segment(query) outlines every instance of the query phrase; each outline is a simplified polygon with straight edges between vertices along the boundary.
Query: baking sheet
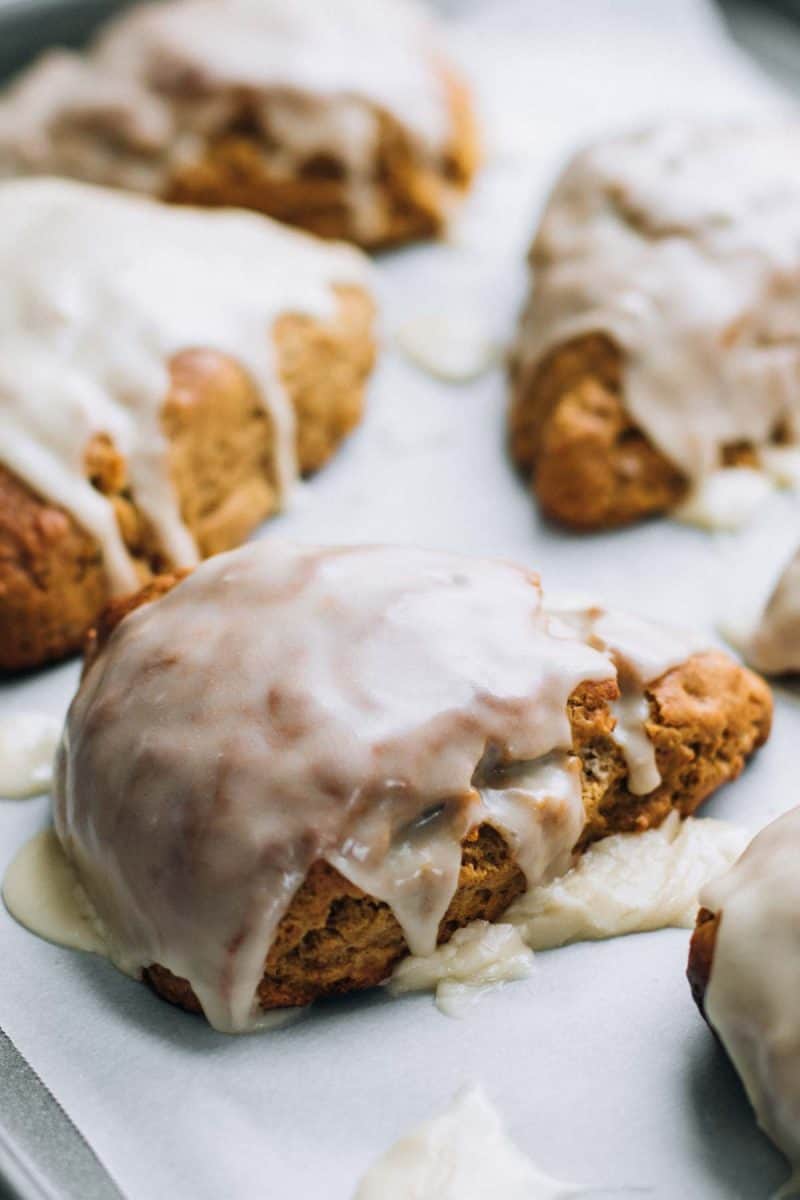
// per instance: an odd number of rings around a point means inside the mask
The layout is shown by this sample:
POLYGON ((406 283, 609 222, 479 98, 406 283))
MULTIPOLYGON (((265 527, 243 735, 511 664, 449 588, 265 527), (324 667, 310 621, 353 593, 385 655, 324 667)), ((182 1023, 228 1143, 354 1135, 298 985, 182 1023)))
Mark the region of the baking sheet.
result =
MULTIPOLYGON (((521 1147, 554 1175, 590 1184, 647 1186, 654 1197, 759 1200, 770 1195, 785 1176, 783 1161, 758 1132, 734 1074, 694 1010, 683 975, 688 941, 686 931, 667 931, 541 954, 535 976, 488 997, 462 1022, 441 1016, 427 995, 390 1000, 380 992, 318 1006, 303 1022, 271 1033, 229 1039, 161 1002, 103 962, 37 941, 0 911, 0 1022, 132 1200, 159 1198, 349 1200, 361 1172, 391 1141, 447 1103, 462 1082, 481 1081, 521 1147)), ((415 248, 380 259, 376 269, 388 345, 373 384, 366 422, 331 466, 301 492, 294 508, 262 531, 305 541, 392 541, 512 557, 539 569, 551 590, 581 589, 632 610, 711 631, 721 597, 740 588, 753 567, 734 542, 662 521, 610 535, 576 539, 545 528, 504 454, 505 383, 500 368, 465 386, 445 385, 411 367, 391 346, 391 331, 416 315, 477 312, 497 336, 508 337, 524 286, 522 255, 551 175, 572 147, 592 133, 669 112, 743 112, 777 103, 774 92, 725 40, 711 9, 698 0, 573 0, 569 3, 461 3, 453 44, 478 89, 488 133, 487 167, 450 245, 415 248)), ((794 803, 800 709, 795 694, 779 690, 774 739, 740 781, 724 790, 705 810, 757 828, 794 803)), ((21 708, 63 713, 78 672, 74 663, 1 688, 0 717, 21 708)), ((48 817, 44 799, 0 803, 0 869, 48 817)), ((798 525, 795 504, 777 498, 768 515, 771 533, 798 525)))

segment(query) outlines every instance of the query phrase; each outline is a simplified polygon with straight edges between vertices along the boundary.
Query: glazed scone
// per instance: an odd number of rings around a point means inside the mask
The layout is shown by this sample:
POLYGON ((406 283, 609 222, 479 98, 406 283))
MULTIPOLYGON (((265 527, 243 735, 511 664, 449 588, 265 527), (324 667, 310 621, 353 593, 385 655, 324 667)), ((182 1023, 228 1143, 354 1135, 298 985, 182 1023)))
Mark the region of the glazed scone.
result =
POLYGON ((136 591, 155 571, 194 565, 198 559, 239 544, 260 521, 280 507, 296 476, 319 468, 359 419, 374 350, 367 261, 354 248, 322 242, 253 214, 169 208, 156 202, 60 180, 21 180, 0 185, 0 346, 0 671, 26 669, 75 652, 110 596, 136 591))
POLYGON ((800 124, 786 121, 766 126, 672 124, 603 141, 581 152, 568 166, 550 196, 530 257, 533 279, 512 355, 511 453, 531 482, 544 514, 573 528, 589 530, 617 526, 672 509, 690 495, 696 496, 714 472, 733 466, 760 466, 763 452, 800 439, 800 285, 800 124))
POLYGON ((785 1153, 796 1173, 800 1166, 800 950, 800 808, 795 808, 759 832, 732 870, 706 887, 691 944, 687 973, 696 1002, 723 1045, 742 1080, 761 1128, 785 1153))
POLYGON ((219 1029, 242 1030, 266 1010, 377 985, 409 950, 424 955, 474 918, 496 919, 518 894, 568 867, 574 852, 610 831, 646 829, 675 809, 688 815, 716 788, 736 775, 768 734, 772 704, 765 683, 720 652, 695 653, 684 638, 598 611, 554 616, 544 610, 536 577, 510 564, 391 547, 304 549, 266 540, 213 559, 178 582, 168 577, 111 609, 93 641, 59 754, 54 806, 56 832, 107 934, 113 959, 175 1003, 200 1011, 219 1029))
POLYGON ((167 0, 159 4, 141 4, 107 24, 85 55, 52 50, 21 75, 0 102, 0 174, 58 174, 189 204, 249 207, 322 236, 350 240, 371 249, 433 236, 442 231, 452 207, 467 188, 477 165, 477 139, 469 91, 444 56, 435 22, 414 0, 337 0, 329 5, 311 0, 167 0))

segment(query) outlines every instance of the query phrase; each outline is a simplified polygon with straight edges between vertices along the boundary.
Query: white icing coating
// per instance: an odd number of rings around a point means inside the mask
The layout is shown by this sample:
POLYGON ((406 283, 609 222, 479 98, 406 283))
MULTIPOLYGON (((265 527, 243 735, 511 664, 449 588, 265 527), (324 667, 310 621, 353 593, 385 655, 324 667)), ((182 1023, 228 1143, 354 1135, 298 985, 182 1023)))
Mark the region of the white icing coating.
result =
POLYGON ((759 833, 733 868, 702 891, 701 904, 720 916, 705 999, 706 1013, 741 1077, 761 1127, 784 1152, 796 1171, 800 1168, 800 930, 800 808, 793 809, 759 833))
POLYGON ((760 670, 769 673, 800 673, 800 549, 787 564, 754 628, 743 631, 736 631, 741 639, 742 650, 749 662, 760 670))
POLYGON ((473 1086, 462 1090, 444 1112, 424 1123, 399 1140, 377 1160, 364 1176, 356 1190, 354 1200, 485 1200, 492 1195, 507 1200, 559 1200, 591 1193, 592 1189, 564 1183, 545 1173, 520 1151, 505 1131, 500 1115, 479 1087, 473 1086))
POLYGON ((794 443, 800 436, 800 288, 800 124, 785 119, 766 126, 666 124, 646 132, 612 138, 581 152, 564 172, 548 204, 533 251, 534 285, 521 325, 517 349, 520 388, 526 389, 550 349, 590 332, 607 335, 624 353, 624 406, 659 449, 695 483, 722 464, 722 448, 745 441, 758 451, 773 444, 779 434, 794 443))
POLYGON ((108 954, 106 939, 92 907, 79 881, 74 867, 64 854, 61 845, 52 829, 47 829, 36 835, 22 846, 6 871, 2 886, 3 900, 11 915, 33 933, 57 944, 104 956, 108 954))
POLYGON ((650 706, 647 696, 640 693, 638 689, 627 689, 619 699, 610 706, 617 722, 612 736, 623 753, 628 771, 627 789, 634 795, 648 795, 660 785, 661 777, 653 745, 648 736, 646 724, 650 716, 650 706))
MULTIPOLYGON (((2 898, 10 914, 29 931, 52 943, 110 959, 121 970, 126 970, 126 964, 115 959, 113 940, 109 938, 83 888, 74 869, 53 829, 49 827, 24 843, 7 869, 2 886, 2 898)), ((260 1013, 253 1023, 253 1028, 261 1030, 281 1027, 300 1018, 308 1010, 298 1007, 260 1013)))
MULTIPOLYGON (((359 97, 393 114, 400 123, 413 129, 419 138, 441 150, 449 131, 442 86, 430 68, 433 55, 433 24, 424 8, 412 0, 341 0, 321 5, 315 0, 174 0, 161 5, 142 5, 107 29, 100 43, 100 58, 111 66, 128 63, 133 40, 135 52, 154 75, 176 64, 213 84, 306 93, 330 100, 342 96, 359 97)), ((358 132, 352 128, 342 131, 352 137, 358 132)), ((313 139, 312 129, 304 135, 313 139)))
POLYGON ((488 371, 498 361, 499 347, 492 337, 486 321, 475 314, 466 313, 438 315, 427 314, 419 315, 406 322, 397 330, 396 341, 401 350, 418 366, 432 375, 449 382, 469 382, 488 371))
POLYGON ((512 904, 498 924, 474 920, 428 957, 408 956, 397 965, 388 986, 392 994, 433 989, 438 1008, 448 1016, 462 1017, 484 994, 506 983, 531 976, 534 968, 533 951, 546 950, 572 942, 604 939, 669 927, 691 928, 696 920, 699 890, 728 869, 742 852, 749 838, 745 830, 729 823, 711 819, 681 819, 675 811, 658 827, 642 833, 614 834, 587 848, 567 874, 527 891, 512 904))
POLYGON ((743 467, 730 467, 716 469, 700 481, 690 494, 674 511, 675 518, 685 523, 713 530, 737 531, 748 523, 774 492, 774 484, 769 474, 764 471, 743 467))
POLYGON ((790 446, 767 446, 760 451, 760 463, 762 468, 768 475, 776 486, 780 488, 795 490, 800 489, 800 449, 790 446))
POLYGON ((48 790, 52 780, 53 761, 61 730, 61 722, 55 718, 42 713, 15 713, 0 723, 0 797, 19 798, 40 794, 48 790))
POLYGON ((157 4, 140 4, 110 22, 86 55, 51 51, 21 77, 0 108, 0 173, 39 172, 66 174, 91 181, 164 194, 175 170, 201 159, 217 139, 248 120, 270 173, 290 180, 316 156, 335 159, 344 172, 353 218, 365 240, 372 236, 378 192, 374 178, 382 114, 389 113, 405 130, 423 161, 439 163, 453 135, 448 99, 439 63, 438 32, 431 17, 413 0, 173 0, 157 4))
POLYGON ((746 831, 721 820, 688 818, 683 822, 674 811, 661 826, 644 832, 612 835, 589 847, 567 874, 520 896, 502 918, 519 929, 524 941, 534 950, 544 950, 572 942, 602 939, 668 927, 691 928, 696 917, 700 889, 731 866, 748 841, 746 831))
POLYGON ((389 982, 389 990, 394 996, 410 992, 434 990, 438 1008, 448 1016, 461 1017, 483 996, 506 983, 529 977, 534 969, 533 955, 514 926, 477 920, 455 932, 447 943, 440 945, 430 956, 409 955, 397 965, 389 982))
POLYGON ((566 700, 580 682, 615 678, 610 660, 575 637, 552 635, 534 577, 513 566, 409 550, 367 549, 304 550, 266 541, 206 562, 158 604, 143 607, 124 620, 85 677, 68 716, 56 790, 56 829, 114 943, 115 958, 135 971, 156 961, 190 981, 212 1025, 231 1030, 247 1027, 273 933, 312 862, 324 858, 371 895, 390 903, 415 954, 432 954, 439 924, 457 885, 463 837, 486 819, 504 832, 532 886, 567 867, 584 820, 578 764, 564 754, 572 743, 566 700))
POLYGON ((0 418, 3 428, 0 461, 42 495, 66 508, 98 540, 115 591, 135 589, 137 576, 124 545, 111 504, 86 480, 83 456, 94 433, 108 434, 126 461, 132 494, 157 534, 162 550, 174 565, 191 565, 198 559, 194 541, 182 520, 168 471, 167 446, 159 417, 169 389, 168 363, 174 354, 192 348, 213 348, 235 359, 252 376, 275 429, 278 482, 286 492, 295 476, 294 413, 277 373, 270 329, 281 313, 298 312, 324 318, 335 312, 335 284, 365 283, 366 264, 350 247, 324 244, 247 213, 172 209, 144 200, 55 179, 9 182, 0 187, 0 339, 0 418))

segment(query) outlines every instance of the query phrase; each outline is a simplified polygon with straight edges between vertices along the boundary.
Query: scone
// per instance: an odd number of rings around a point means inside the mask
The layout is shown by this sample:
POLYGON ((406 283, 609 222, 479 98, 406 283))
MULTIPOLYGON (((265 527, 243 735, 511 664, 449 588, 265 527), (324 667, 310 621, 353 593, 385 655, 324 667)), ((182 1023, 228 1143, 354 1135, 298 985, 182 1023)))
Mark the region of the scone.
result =
POLYGON ((723 1045, 742 1080, 761 1127, 788 1157, 795 1169, 800 1168, 800 882, 800 808, 795 808, 760 832, 731 870, 706 888, 691 945, 687 973, 696 1002, 723 1045))
POLYGON ((735 465, 760 466, 764 451, 800 439, 800 126, 795 121, 763 126, 673 124, 600 142, 579 154, 568 166, 550 197, 531 253, 532 285, 512 355, 511 453, 531 482, 544 514, 575 529, 591 530, 622 525, 671 509, 702 486, 713 471, 735 465))
POLYGON ((56 833, 102 925, 112 959, 173 1002, 204 1014, 218 1029, 248 1028, 264 1011, 377 985, 408 951, 425 955, 473 918, 496 919, 519 893, 569 868, 575 851, 612 831, 646 829, 674 810, 688 815, 716 788, 736 775, 768 734, 772 700, 764 682, 719 652, 694 653, 684 638, 598 611, 553 616, 543 608, 537 577, 510 564, 391 547, 303 549, 267 539, 211 560, 180 581, 168 577, 110 610, 94 638, 59 751, 54 799, 56 833))
POLYGON ((800 550, 798 550, 783 570, 760 618, 741 648, 747 660, 759 670, 769 674, 796 674, 800 672, 800 550))
POLYGON ((156 202, 59 180, 21 180, 0 185, 0 426, 0 672, 34 667, 74 652, 110 596, 136 591, 154 572, 193 565, 201 558, 236 545, 289 494, 295 477, 320 467, 359 419, 374 352, 367 260, 352 247, 324 243, 253 214, 169 208, 156 202))
POLYGON ((470 93, 444 55, 434 21, 412 0, 170 0, 139 5, 107 24, 85 54, 49 51, 13 84, 0 104, 0 175, 55 173, 183 203, 248 207, 326 237, 348 239, 371 249, 433 236, 442 231, 452 207, 468 187, 476 167, 477 143, 470 93))

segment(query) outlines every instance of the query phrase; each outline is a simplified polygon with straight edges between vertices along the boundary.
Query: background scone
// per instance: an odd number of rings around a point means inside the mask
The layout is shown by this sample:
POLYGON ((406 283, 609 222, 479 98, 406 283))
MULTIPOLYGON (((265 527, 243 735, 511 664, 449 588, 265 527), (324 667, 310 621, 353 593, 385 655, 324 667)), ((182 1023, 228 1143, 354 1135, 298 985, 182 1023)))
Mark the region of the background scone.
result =
POLYGON ((673 508, 717 469, 737 465, 761 466, 764 452, 800 439, 800 284, 800 124, 786 122, 775 125, 695 127, 678 123, 604 141, 580 153, 565 170, 548 203, 531 253, 532 291, 519 327, 512 365, 511 451, 519 466, 529 475, 544 513, 579 530, 613 527, 673 508))
POLYGON ((760 832, 731 870, 706 888, 691 945, 687 973, 696 1002, 721 1041, 742 1080, 762 1130, 784 1151, 796 1171, 800 1166, 800 890, 800 808, 795 808, 760 832))
POLYGON ((203 556, 233 547, 280 505, 297 475, 320 467, 360 417, 365 383, 374 355, 367 261, 353 248, 324 243, 252 214, 168 208, 151 201, 58 180, 28 180, 0 185, 0 425, 0 671, 29 668, 74 652, 109 597, 137 590, 154 571, 194 565, 203 556))
POLYGON ((798 550, 783 570, 756 625, 741 648, 747 660, 760 670, 770 674, 796 674, 800 672, 800 550, 798 550))
POLYGON ((325 237, 342 238, 375 248, 439 234, 455 201, 468 187, 477 163, 476 133, 469 91, 443 56, 434 22, 411 0, 171 0, 139 5, 108 24, 84 56, 58 50, 47 54, 17 80, 0 104, 0 174, 55 173, 185 203, 252 208, 325 237))
POLYGON ((474 917, 496 919, 519 893, 567 868, 574 851, 611 831, 645 829, 675 809, 688 815, 719 785, 735 776, 769 731, 772 701, 765 683, 721 653, 692 653, 685 639, 595 610, 564 616, 545 612, 536 578, 513 565, 403 549, 365 548, 301 549, 266 540, 212 560, 178 583, 166 578, 109 613, 95 639, 62 742, 55 795, 55 829, 108 935, 112 958, 175 1003, 199 1010, 221 1029, 245 1029, 262 1011, 376 985, 409 950, 425 955, 474 917))

